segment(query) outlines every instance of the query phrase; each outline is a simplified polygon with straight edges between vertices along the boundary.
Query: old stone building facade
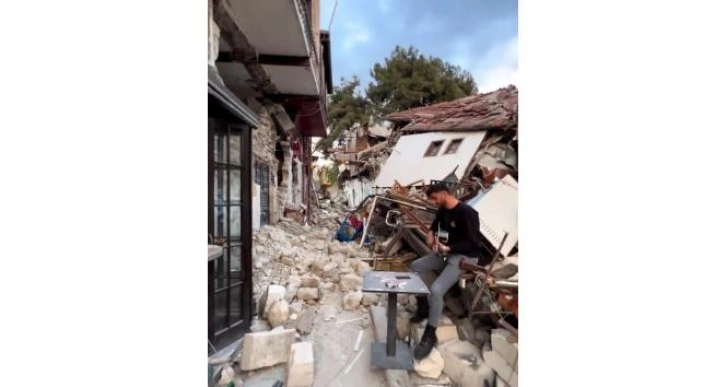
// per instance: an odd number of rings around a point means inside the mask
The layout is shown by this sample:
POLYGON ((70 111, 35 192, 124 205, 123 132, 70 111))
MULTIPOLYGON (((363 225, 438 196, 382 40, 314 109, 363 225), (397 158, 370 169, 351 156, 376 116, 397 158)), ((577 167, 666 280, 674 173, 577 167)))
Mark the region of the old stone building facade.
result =
POLYGON ((253 188, 253 225, 257 229, 260 225, 276 223, 279 219, 279 212, 277 202, 277 179, 278 161, 275 155, 275 151, 277 140, 277 129, 273 121, 268 107, 262 105, 257 112, 260 118, 260 125, 253 131, 252 138, 253 162, 253 178, 255 184, 253 188))
POLYGON ((260 118, 260 126, 255 129, 252 135, 253 161, 255 165, 254 174, 253 204, 256 208, 253 214, 255 228, 262 225, 276 223, 284 216, 285 208, 297 210, 302 200, 302 164, 291 148, 294 141, 292 130, 286 130, 273 116, 279 119, 285 110, 279 105, 258 106, 257 113, 260 118))

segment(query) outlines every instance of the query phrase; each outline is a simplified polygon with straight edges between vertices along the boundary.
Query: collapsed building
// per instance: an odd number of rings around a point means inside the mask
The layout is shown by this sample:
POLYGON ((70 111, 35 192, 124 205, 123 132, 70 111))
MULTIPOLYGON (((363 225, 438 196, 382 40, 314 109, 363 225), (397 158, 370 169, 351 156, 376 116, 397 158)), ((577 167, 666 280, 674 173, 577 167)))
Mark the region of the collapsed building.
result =
MULTIPOLYGON (((253 237, 252 263, 254 319, 234 353, 221 352, 209 361, 220 366, 211 384, 315 386, 354 385, 379 386, 518 386, 518 244, 517 89, 512 86, 494 92, 392 114, 385 125, 357 125, 347 131, 332 152, 332 161, 314 153, 317 184, 328 192, 315 198, 315 211, 310 213, 310 224, 302 224, 284 215, 276 225, 261 225, 253 237), (478 263, 465 266, 459 282, 446 294, 444 315, 435 332, 439 343, 427 358, 415 362, 413 371, 394 369, 375 371, 363 360, 371 343, 384 341, 388 327, 386 320, 387 297, 362 291, 363 277, 370 270, 407 271, 412 259, 430 252, 424 238, 437 210, 424 196, 426 186, 440 182, 447 183, 458 198, 474 207, 480 215, 480 237, 484 250, 478 263)), ((417 306, 415 296, 397 298, 395 337, 416 346, 425 326, 409 321, 417 306)))
POLYGON ((339 187, 332 188, 346 193, 344 199, 349 207, 355 207, 371 194, 384 192, 392 187, 395 180, 404 185, 421 186, 434 182, 446 180, 456 185, 462 194, 475 192, 482 187, 487 188, 507 175, 517 178, 518 91, 514 85, 489 93, 475 95, 456 100, 394 113, 384 117, 389 123, 390 128, 382 125, 368 126, 356 125, 344 134, 339 146, 330 150, 340 169, 339 187))
MULTIPOLYGON (((339 172, 336 182, 328 181, 324 184, 332 201, 346 204, 350 211, 344 218, 336 236, 340 241, 350 241, 358 247, 370 246, 373 254, 368 261, 372 270, 407 271, 412 260, 431 251, 424 241, 437 209, 425 198, 424 189, 431 184, 443 183, 449 186, 456 197, 476 209, 480 217, 480 239, 483 250, 478 264, 465 266, 460 283, 447 294, 445 313, 449 318, 441 330, 454 329, 453 342, 437 347, 443 361, 432 360, 437 354, 415 365, 417 374, 429 378, 450 377, 453 383, 465 386, 481 385, 482 381, 509 386, 517 386, 518 266, 518 175, 517 146, 518 122, 518 91, 513 85, 493 92, 386 115, 388 126, 356 125, 347 132, 332 153, 339 172), (474 359, 469 368, 454 369, 461 356, 474 359), (441 368, 438 372, 430 372, 435 362, 441 368)), ((410 333, 413 343, 420 339, 420 327, 404 322, 399 329, 410 333)), ((398 385, 392 379, 408 377, 403 374, 393 377, 387 374, 389 385, 398 385)))

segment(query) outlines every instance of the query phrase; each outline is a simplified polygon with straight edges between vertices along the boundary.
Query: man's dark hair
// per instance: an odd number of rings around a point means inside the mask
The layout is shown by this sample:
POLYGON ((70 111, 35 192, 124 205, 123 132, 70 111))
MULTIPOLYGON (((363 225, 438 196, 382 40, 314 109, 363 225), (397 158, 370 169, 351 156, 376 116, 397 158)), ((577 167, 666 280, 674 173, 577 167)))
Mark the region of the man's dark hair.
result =
POLYGON ((451 195, 451 191, 449 188, 446 184, 438 183, 439 184, 435 184, 428 187, 427 188, 425 192, 428 198, 429 197, 434 193, 445 192, 451 195))

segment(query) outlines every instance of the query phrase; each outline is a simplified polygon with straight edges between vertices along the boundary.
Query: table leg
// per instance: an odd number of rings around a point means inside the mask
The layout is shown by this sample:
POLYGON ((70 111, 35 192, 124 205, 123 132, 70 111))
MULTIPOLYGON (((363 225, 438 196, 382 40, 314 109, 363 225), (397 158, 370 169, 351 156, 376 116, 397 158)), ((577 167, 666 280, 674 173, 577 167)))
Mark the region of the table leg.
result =
POLYGON ((392 357, 396 355, 397 327, 397 294, 392 292, 388 294, 387 337, 386 343, 387 347, 386 351, 388 356, 392 357))

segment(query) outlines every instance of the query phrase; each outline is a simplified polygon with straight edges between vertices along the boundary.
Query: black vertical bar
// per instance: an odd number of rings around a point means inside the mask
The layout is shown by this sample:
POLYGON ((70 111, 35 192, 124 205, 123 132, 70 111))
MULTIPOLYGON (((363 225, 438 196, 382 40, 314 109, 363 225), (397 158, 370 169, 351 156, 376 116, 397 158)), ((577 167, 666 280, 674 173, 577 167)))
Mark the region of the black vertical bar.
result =
POLYGON ((245 325, 250 324, 252 317, 252 219, 252 210, 251 206, 252 202, 252 173, 251 169, 252 139, 251 132, 252 128, 245 126, 241 131, 240 151, 241 161, 241 177, 241 241, 242 259, 241 266, 243 274, 242 293, 242 317, 245 321, 245 325))
POLYGON ((214 287, 214 260, 209 260, 208 263, 208 339, 210 342, 214 342, 214 333, 216 328, 215 323, 214 287))
POLYGON ((225 246, 224 248, 227 254, 226 266, 227 291, 226 289, 227 297, 227 305, 225 319, 227 328, 232 324, 231 317, 231 268, 232 252, 229 246, 231 242, 231 175, 229 166, 231 157, 230 153, 231 143, 231 131, 229 125, 226 128, 226 154, 225 163, 227 166, 223 169, 226 177, 226 235, 225 246))
MULTIPOLYGON (((214 210, 213 206, 214 180, 214 134, 215 122, 210 119, 208 123, 208 204, 208 234, 213 236, 214 232, 214 210)), ((214 260, 208 261, 208 341, 214 342, 215 323, 214 325, 214 260)))
POLYGON ((396 293, 392 292, 388 294, 387 336, 386 343, 387 347, 386 351, 388 356, 391 357, 395 356, 396 352, 396 342, 397 338, 396 336, 397 328, 396 330, 397 323, 396 319, 397 311, 397 297, 396 293))

